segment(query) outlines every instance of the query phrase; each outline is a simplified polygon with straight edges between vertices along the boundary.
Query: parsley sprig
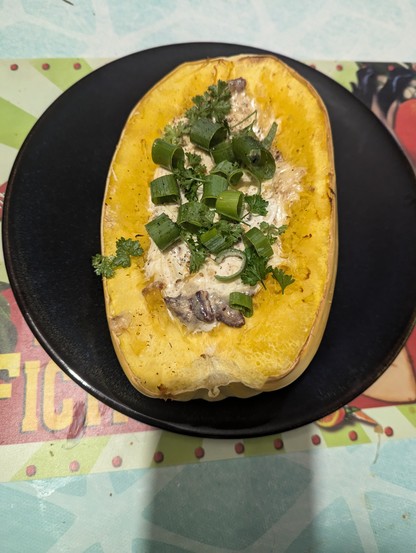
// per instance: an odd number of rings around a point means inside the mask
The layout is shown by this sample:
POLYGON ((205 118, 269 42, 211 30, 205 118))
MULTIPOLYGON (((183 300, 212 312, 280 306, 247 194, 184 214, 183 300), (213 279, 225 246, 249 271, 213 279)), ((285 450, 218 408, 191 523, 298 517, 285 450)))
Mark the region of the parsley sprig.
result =
POLYGON ((117 268, 121 267, 126 268, 131 265, 131 257, 141 256, 143 254, 143 250, 138 240, 126 239, 122 237, 116 241, 116 254, 111 256, 104 256, 101 254, 97 254, 92 257, 92 265, 96 274, 109 278, 113 277, 117 268))
POLYGON ((225 249, 230 247, 237 243, 242 237, 243 233, 243 229, 242 225, 238 223, 234 223, 222 219, 214 225, 224 237, 226 241, 224 248, 225 249))
POLYGON ((197 236, 189 232, 184 232, 180 235, 189 248, 190 254, 189 270, 191 274, 197 272, 202 266, 205 262, 209 254, 208 250, 198 241, 197 236))
POLYGON ((246 260, 246 265, 240 276, 243 283, 254 287, 259 281, 264 288, 266 288, 264 281, 268 273, 269 273, 268 258, 264 257, 258 255, 254 248, 250 246, 245 248, 246 260))
POLYGON ((190 126, 188 121, 179 121, 178 123, 174 124, 167 125, 164 130, 162 137, 165 141, 171 144, 178 145, 182 143, 182 137, 190 132, 190 126))
POLYGON ((280 268, 275 267, 270 271, 272 276, 279 284, 281 288, 283 294, 286 287, 295 282, 294 277, 293 279, 292 275, 286 274, 284 270, 280 268))
POLYGON ((245 195, 244 198, 245 203, 248 209, 248 212, 254 215, 259 215, 263 216, 267 215, 267 208, 269 202, 262 197, 261 194, 255 194, 251 195, 245 195))
POLYGON ((275 225, 267 223, 266 221, 261 221, 259 227, 259 228, 268 239, 271 244, 275 243, 278 237, 284 233, 287 229, 287 225, 281 225, 280 227, 276 227, 275 225))
POLYGON ((179 186, 183 192, 185 197, 189 201, 196 201, 198 198, 198 190, 202 183, 207 171, 205 166, 202 162, 201 156, 197 154, 186 152, 186 159, 187 163, 181 163, 173 172, 179 186))
POLYGON ((226 81, 219 80, 217 84, 209 86, 206 92, 202 95, 196 95, 193 99, 194 106, 186 111, 186 116, 191 123, 192 123, 201 118, 209 118, 214 120, 215 122, 222 123, 231 110, 231 92, 226 81))
POLYGON ((246 264, 244 269, 240 276, 243 283, 252 286, 254 286, 259 283, 266 289, 265 280, 269 273, 279 283, 283 295, 286 287, 295 282, 294 278, 282 269, 277 267, 272 267, 269 263, 269 258, 259 255, 252 246, 250 246, 245 248, 246 260, 246 264))

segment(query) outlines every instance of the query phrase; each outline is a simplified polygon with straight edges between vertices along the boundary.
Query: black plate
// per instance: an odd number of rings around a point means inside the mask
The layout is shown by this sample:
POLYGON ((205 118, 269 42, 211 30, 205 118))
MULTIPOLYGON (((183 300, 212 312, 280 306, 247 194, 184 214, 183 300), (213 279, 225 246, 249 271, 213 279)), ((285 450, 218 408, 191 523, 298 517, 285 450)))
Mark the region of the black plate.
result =
POLYGON ((185 403, 165 402, 144 397, 131 386, 118 364, 108 333, 100 279, 95 276, 90 265, 91 256, 100 250, 100 216, 107 171, 122 128, 130 111, 141 96, 162 77, 181 62, 214 56, 265 52, 251 47, 210 43, 197 43, 161 47, 134 54, 111 63, 87 76, 62 95, 38 121, 19 153, 7 188, 3 222, 5 259, 14 293, 29 326, 53 360, 83 388, 111 407, 148 424, 183 433, 212 437, 249 437, 281 432, 313 421, 346 404, 368 387, 391 363, 403 345, 411 329, 416 306, 416 189, 414 175, 410 165, 390 134, 367 108, 335 82, 309 67, 285 57, 279 56, 312 83, 323 97, 330 115, 334 139, 338 190, 340 247, 338 275, 332 310, 320 349, 306 373, 287 388, 246 400, 228 399, 219 403, 209 403, 199 400, 185 403))

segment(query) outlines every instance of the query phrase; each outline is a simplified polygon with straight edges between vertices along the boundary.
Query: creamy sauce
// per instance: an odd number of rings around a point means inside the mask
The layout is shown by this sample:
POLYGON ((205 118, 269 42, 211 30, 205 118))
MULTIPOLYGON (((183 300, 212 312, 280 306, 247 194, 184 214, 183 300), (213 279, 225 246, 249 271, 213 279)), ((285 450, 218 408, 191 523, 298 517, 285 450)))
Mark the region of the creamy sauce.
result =
MULTIPOLYGON (((254 295, 260 287, 243 284, 239 278, 229 283, 222 283, 215 278, 215 274, 225 275, 234 273, 242 263, 237 257, 228 257, 219 265, 209 257, 197 273, 190 274, 189 267, 190 253, 186 244, 179 242, 164 253, 151 241, 145 265, 146 278, 150 281, 159 281, 162 285, 162 296, 167 297, 191 296, 200 290, 205 290, 222 300, 228 301, 230 291, 239 291, 254 295)), ((273 178, 262 183, 262 197, 268 201, 267 216, 251 215, 246 221, 249 226, 257 226, 263 221, 278 227, 288 223, 288 208, 298 197, 302 187, 301 183, 304 172, 303 168, 295 168, 280 158, 276 159, 276 170, 273 178)), ((254 100, 243 91, 232 93, 232 109, 226 120, 234 130, 246 126, 251 122, 250 118, 238 125, 237 124, 258 109, 254 100)), ((156 206, 149 200, 150 220, 162 213, 166 213, 172 220, 176 220, 179 206, 175 204, 156 206)), ((208 173, 214 164, 209 155, 194 146, 187 136, 182 145, 185 152, 192 152, 200 154, 208 173)), ((245 174, 237 186, 244 194, 254 194, 258 192, 257 184, 245 174)), ((219 322, 206 323, 201 320, 187 325, 193 331, 210 331, 219 322)), ((272 245, 274 253, 269 262, 275 267, 283 261, 279 239, 272 245)), ((262 140, 275 119, 271 119, 263 130, 254 125, 253 129, 262 140)), ((157 168, 154 178, 170 173, 162 168, 157 168)), ((232 247, 244 249, 241 242, 232 247)))

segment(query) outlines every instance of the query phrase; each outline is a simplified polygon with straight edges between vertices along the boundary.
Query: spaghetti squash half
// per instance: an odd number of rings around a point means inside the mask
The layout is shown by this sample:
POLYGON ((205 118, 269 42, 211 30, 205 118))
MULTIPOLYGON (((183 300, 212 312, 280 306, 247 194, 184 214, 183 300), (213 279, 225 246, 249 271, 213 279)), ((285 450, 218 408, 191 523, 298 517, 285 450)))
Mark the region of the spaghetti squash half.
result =
POLYGON ((116 244, 140 242, 139 254, 116 270, 111 278, 103 278, 106 311, 113 344, 120 364, 133 386, 149 397, 187 401, 198 397, 212 401, 230 396, 247 397, 286 386, 300 376, 315 355, 325 329, 333 295, 337 262, 337 203, 331 130, 324 103, 310 84, 274 56, 242 55, 184 63, 161 80, 141 99, 130 114, 111 163, 104 198, 101 230, 103 259, 114 259, 116 244))

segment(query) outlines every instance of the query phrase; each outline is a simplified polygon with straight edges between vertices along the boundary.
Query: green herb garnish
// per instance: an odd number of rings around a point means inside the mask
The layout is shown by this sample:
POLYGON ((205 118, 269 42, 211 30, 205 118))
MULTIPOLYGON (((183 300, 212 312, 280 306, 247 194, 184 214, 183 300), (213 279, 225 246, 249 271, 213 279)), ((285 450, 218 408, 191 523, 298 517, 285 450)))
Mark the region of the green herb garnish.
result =
POLYGON ((163 140, 172 144, 177 145, 181 144, 183 135, 189 134, 190 130, 189 121, 181 121, 176 124, 168 125, 165 127, 164 132, 162 136, 163 140))
POLYGON ((229 304, 231 308, 237 309, 241 311, 245 317, 251 317, 253 314, 253 303, 252 298, 250 295, 240 292, 231 292, 229 296, 229 304))
POLYGON ((295 282, 295 281, 291 275, 286 274, 284 270, 279 268, 273 268, 271 271, 272 276, 279 284, 281 288, 283 294, 286 287, 291 284, 295 282))
POLYGON ((243 283, 254 286, 260 282, 263 287, 266 288, 264 281, 269 273, 279 284, 283 294, 286 287, 295 282, 294 278, 290 275, 286 274, 283 269, 269 265, 269 257, 260 255, 252 245, 251 245, 245 248, 246 258, 246 264, 240 276, 243 283))
POLYGON ((169 218, 165 213, 162 213, 147 223, 145 227, 150 237, 159 249, 163 251, 170 247, 178 240, 181 231, 178 225, 169 218))
POLYGON ((258 255, 253 246, 245 247, 246 259, 246 264, 244 269, 240 276, 243 283, 254 287, 259 281, 265 289, 264 281, 269 271, 268 258, 258 255))
POLYGON ((215 122, 222 123, 231 110, 231 93, 227 83, 225 81, 219 80, 217 85, 211 85, 204 94, 195 96, 192 100, 195 105, 186 111, 186 116, 189 120, 192 123, 201 118, 208 118, 214 120, 215 122))
POLYGON ((269 131, 265 138, 263 139, 262 143, 265 148, 270 149, 271 146, 276 135, 277 130, 277 126, 276 122, 273 122, 269 131))
POLYGON ((261 215, 263 216, 267 215, 267 208, 269 202, 263 198, 260 194, 256 194, 252 195, 244 195, 244 201, 248 208, 248 212, 254 215, 261 215))
POLYGON ((191 274, 197 272, 201 268, 209 254, 208 250, 201 244, 197 241, 196 237, 189 232, 183 231, 181 235, 182 238, 187 245, 189 249, 190 253, 190 259, 189 270, 191 274))
POLYGON ((276 242, 278 236, 282 235, 287 229, 287 225, 283 225, 279 227, 277 227, 264 221, 263 221, 259 223, 259 228, 265 235, 269 240, 270 243, 272 244, 276 242))
POLYGON ((202 163, 200 155, 192 153, 186 153, 187 167, 184 162, 178 166, 173 172, 179 186, 183 192, 185 197, 189 201, 196 201, 198 198, 198 190, 201 185, 206 174, 206 166, 202 163))
POLYGON ((138 240, 126 239, 122 237, 116 241, 116 254, 111 256, 104 256, 100 254, 97 254, 92 257, 92 265, 96 274, 109 278, 113 277, 117 268, 121 267, 125 268, 131 266, 131 257, 141 256, 143 254, 143 250, 138 240))

